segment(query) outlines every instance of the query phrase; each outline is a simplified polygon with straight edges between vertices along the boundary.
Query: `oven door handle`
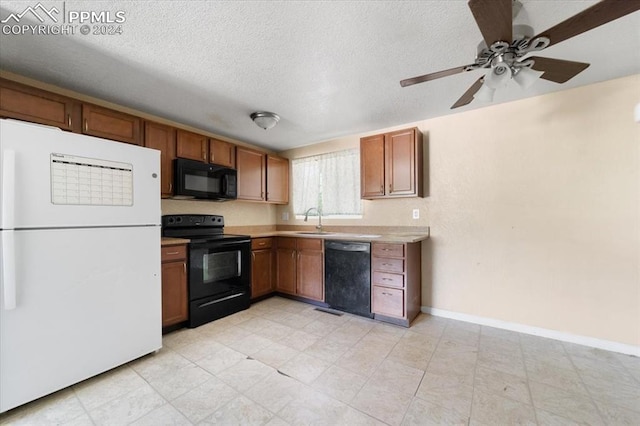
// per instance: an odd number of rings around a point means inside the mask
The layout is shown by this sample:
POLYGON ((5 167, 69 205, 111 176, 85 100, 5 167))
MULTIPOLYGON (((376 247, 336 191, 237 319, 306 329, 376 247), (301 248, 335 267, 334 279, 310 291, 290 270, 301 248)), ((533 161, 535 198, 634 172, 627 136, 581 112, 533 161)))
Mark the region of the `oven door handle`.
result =
POLYGON ((198 308, 202 308, 205 307, 222 302, 239 297, 245 295, 245 294, 246 293, 242 292, 241 293, 237 293, 220 299, 218 299, 204 303, 205 304, 198 305, 198 308))

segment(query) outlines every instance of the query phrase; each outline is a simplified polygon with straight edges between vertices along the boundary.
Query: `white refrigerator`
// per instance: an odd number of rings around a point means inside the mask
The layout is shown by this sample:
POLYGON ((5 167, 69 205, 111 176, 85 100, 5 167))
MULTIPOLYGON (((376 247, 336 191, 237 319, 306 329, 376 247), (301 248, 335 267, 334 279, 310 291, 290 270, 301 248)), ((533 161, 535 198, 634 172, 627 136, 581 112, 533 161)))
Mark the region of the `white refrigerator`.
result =
POLYGON ((0 121, 0 413, 83 380, 161 348, 160 151, 67 132, 54 128, 9 120, 0 121))

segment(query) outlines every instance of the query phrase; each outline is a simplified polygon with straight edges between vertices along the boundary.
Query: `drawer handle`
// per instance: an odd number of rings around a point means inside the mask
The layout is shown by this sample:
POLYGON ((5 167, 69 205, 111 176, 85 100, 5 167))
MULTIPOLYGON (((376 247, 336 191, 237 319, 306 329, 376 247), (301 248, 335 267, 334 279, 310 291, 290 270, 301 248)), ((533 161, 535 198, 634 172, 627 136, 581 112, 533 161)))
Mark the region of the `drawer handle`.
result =
POLYGON ((177 251, 173 252, 167 252, 166 255, 175 255, 180 253, 177 251))
POLYGON ((383 266, 393 266, 393 264, 387 263, 382 263, 383 266))
POLYGON ((393 281, 393 279, 387 278, 382 278, 383 281, 393 281))
POLYGON ((393 295, 392 293, 382 292, 383 295, 389 296, 393 296, 393 295))
POLYGON ((391 249, 387 248, 383 248, 382 251, 391 251, 391 249))
POLYGON ((260 242, 259 244, 258 242, 258 245, 263 246, 267 243, 264 242, 260 242))

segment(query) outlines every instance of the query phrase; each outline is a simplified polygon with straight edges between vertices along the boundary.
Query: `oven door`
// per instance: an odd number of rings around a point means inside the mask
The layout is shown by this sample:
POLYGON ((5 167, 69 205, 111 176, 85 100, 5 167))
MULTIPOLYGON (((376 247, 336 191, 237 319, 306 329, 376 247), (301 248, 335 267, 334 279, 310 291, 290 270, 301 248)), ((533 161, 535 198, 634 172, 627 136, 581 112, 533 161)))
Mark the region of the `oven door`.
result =
POLYGON ((250 239, 240 241, 212 241, 190 244, 189 289, 189 299, 192 301, 204 298, 220 299, 241 293, 250 291, 250 239))

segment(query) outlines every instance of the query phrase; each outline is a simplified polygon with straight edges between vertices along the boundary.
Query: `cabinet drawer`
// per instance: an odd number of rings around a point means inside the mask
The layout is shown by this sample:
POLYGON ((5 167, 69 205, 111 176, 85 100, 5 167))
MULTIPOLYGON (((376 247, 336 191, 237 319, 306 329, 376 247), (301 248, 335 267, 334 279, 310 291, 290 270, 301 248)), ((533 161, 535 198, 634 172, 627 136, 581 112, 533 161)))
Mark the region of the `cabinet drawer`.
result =
POLYGON ((402 318, 404 317, 404 290, 396 289, 378 286, 372 286, 372 308, 374 313, 391 316, 402 318))
POLYGON ((374 271, 378 271, 396 273, 404 273, 404 259, 394 259, 388 258, 372 257, 372 265, 374 271))
POLYGON ((186 259, 187 250, 186 245, 179 245, 175 246, 166 246, 161 248, 161 258, 163 262, 168 261, 179 260, 186 259))
POLYGON ((372 283, 375 285, 379 285, 400 288, 404 288, 404 275, 387 273, 374 271, 373 276, 372 283))
POLYGON ((251 246, 252 250, 254 250, 267 249, 272 247, 272 238, 255 238, 251 240, 251 246))
POLYGON ((404 244, 394 244, 378 243, 374 243, 372 249, 372 253, 374 256, 387 257, 395 257, 404 258, 404 244))
POLYGON ((316 250, 321 251, 323 246, 322 239, 315 239, 301 238, 297 238, 297 250, 316 250))
POLYGON ((277 240, 277 247, 280 248, 295 249, 296 247, 296 239, 298 238, 288 237, 279 237, 277 240))

